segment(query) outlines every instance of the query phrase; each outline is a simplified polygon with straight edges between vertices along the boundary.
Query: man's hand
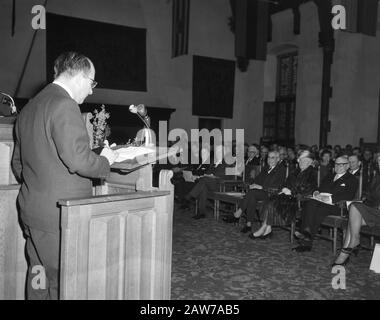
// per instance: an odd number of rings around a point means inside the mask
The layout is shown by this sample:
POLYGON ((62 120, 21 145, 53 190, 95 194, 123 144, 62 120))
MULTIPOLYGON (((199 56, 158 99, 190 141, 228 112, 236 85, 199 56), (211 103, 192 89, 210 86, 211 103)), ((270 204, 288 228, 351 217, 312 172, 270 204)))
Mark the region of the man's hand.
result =
POLYGON ((318 191, 314 191, 312 197, 318 200, 321 200, 320 192, 318 191))
POLYGON ((281 194, 282 193, 286 195, 291 195, 291 190, 285 187, 281 190, 281 194))
POLYGON ((113 150, 108 147, 104 147, 101 153, 100 152, 100 156, 106 157, 110 165, 112 165, 115 161, 119 155, 118 152, 113 150))
POLYGON ((116 146, 116 144, 114 143, 110 145, 109 144, 108 140, 104 140, 104 147, 108 148, 112 148, 116 146))

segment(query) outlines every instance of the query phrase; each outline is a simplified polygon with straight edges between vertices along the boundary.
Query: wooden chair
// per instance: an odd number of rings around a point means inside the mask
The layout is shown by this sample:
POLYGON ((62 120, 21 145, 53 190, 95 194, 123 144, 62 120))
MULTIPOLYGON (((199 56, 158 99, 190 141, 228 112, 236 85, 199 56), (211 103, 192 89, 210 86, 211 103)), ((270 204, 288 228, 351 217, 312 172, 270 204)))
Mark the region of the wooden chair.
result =
POLYGON ((375 245, 375 238, 379 238, 380 240, 380 226, 368 227, 370 226, 363 226, 361 229, 361 234, 365 236, 369 236, 370 240, 370 246, 368 247, 365 246, 361 244, 361 245, 363 248, 373 250, 375 245))

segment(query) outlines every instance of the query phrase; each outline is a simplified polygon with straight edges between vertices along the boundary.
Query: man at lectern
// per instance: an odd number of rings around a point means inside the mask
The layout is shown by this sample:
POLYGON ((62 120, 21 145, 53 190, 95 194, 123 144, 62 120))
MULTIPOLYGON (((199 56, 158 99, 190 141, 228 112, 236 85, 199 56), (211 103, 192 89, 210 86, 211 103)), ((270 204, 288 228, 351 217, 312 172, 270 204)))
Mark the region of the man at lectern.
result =
POLYGON ((16 141, 12 162, 13 171, 21 184, 18 200, 21 222, 26 238, 26 251, 28 264, 27 285, 26 293, 28 299, 59 299, 60 224, 60 210, 57 204, 59 199, 75 197, 86 197, 92 195, 92 184, 90 178, 106 178, 109 174, 111 166, 118 154, 109 148, 104 148, 99 156, 90 150, 89 139, 79 106, 92 91, 96 85, 94 64, 86 56, 73 52, 66 52, 57 58, 54 65, 54 82, 48 85, 40 92, 23 108, 16 121, 15 128, 16 141), (45 272, 46 282, 41 281, 41 271, 45 272), (38 275, 40 281, 32 280, 38 275))

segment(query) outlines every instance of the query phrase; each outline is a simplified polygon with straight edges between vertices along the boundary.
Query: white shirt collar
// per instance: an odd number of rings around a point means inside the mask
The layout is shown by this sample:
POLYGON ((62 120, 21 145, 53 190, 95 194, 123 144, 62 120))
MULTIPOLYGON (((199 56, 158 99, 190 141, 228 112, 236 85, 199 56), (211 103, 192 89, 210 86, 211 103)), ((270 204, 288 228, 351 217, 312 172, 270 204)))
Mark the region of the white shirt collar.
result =
POLYGON ((72 99, 74 99, 73 96, 72 92, 66 85, 61 82, 57 80, 54 80, 53 83, 60 86, 61 87, 69 94, 72 99))
POLYGON ((334 178, 334 182, 335 181, 342 177, 345 173, 341 173, 343 174, 336 174, 334 178))
POLYGON ((359 168, 355 170, 350 173, 354 175, 358 170, 359 170, 359 168))

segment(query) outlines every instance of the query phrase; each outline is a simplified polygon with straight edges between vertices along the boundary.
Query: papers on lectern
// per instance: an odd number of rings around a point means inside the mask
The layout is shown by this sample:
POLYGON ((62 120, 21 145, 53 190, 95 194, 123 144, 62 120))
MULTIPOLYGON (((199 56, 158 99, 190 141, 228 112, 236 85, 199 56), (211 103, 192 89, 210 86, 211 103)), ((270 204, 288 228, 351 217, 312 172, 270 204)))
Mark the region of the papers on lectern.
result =
POLYGON ((155 148, 137 147, 130 146, 132 147, 128 147, 117 149, 118 154, 119 154, 115 162, 122 162, 126 160, 131 160, 136 158, 137 157, 153 153, 157 152, 155 148))

